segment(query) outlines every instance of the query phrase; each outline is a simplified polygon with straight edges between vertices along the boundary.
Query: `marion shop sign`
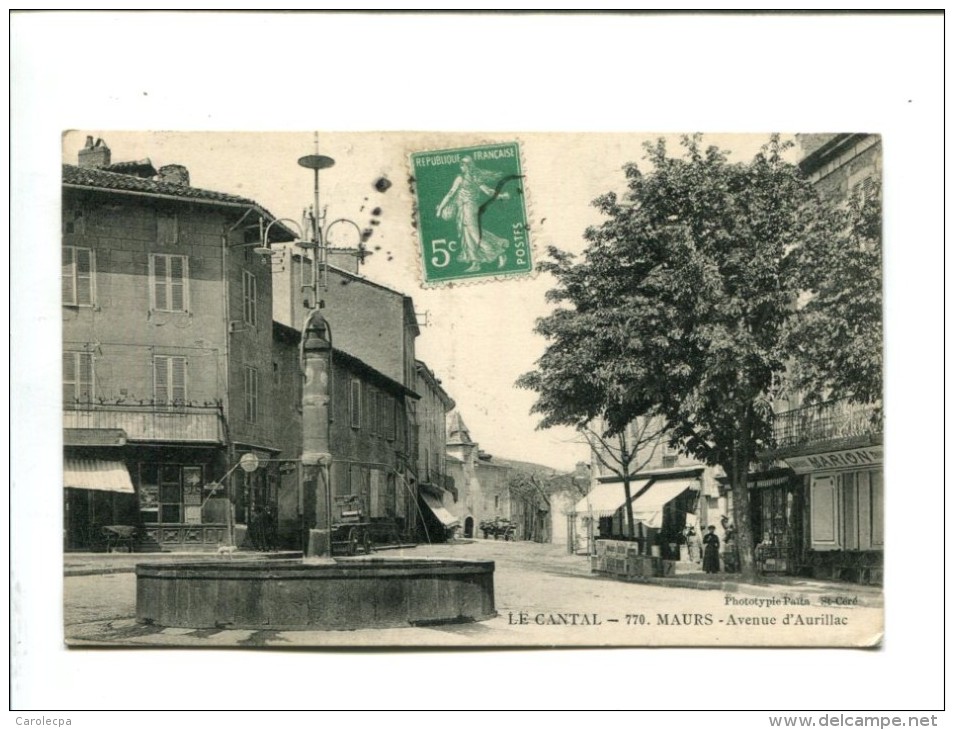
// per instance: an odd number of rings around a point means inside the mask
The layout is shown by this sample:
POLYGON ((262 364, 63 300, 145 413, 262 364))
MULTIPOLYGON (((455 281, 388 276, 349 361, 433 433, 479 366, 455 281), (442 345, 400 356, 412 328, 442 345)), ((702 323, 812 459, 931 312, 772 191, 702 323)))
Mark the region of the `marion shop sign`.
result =
POLYGON ((854 469, 880 465, 883 461, 883 445, 804 456, 788 457, 785 460, 796 473, 806 473, 823 470, 846 469, 854 469))

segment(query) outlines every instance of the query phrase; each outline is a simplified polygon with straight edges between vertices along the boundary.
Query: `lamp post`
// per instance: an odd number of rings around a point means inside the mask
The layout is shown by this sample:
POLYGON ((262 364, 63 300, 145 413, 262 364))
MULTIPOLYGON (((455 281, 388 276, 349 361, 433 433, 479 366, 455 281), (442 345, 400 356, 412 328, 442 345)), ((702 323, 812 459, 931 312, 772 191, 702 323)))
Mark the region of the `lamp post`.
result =
POLYGON ((325 284, 324 275, 327 262, 327 248, 322 239, 322 223, 320 209, 320 170, 330 168, 335 164, 333 159, 327 156, 315 154, 301 157, 298 161, 301 166, 314 171, 314 209, 311 241, 300 241, 299 246, 306 250, 313 249, 312 281, 307 286, 312 289, 314 295, 304 320, 301 336, 300 364, 303 375, 302 400, 302 493, 314 498, 314 528, 308 528, 304 546, 307 556, 331 555, 332 511, 330 422, 332 415, 332 338, 330 326, 320 312, 323 302, 319 291, 325 284))
MULTIPOLYGON (((358 236, 358 259, 362 262, 367 253, 363 245, 360 227, 350 219, 340 218, 325 226, 320 204, 320 171, 335 166, 334 158, 313 153, 299 158, 299 165, 314 172, 313 204, 310 229, 307 225, 300 227, 301 239, 296 245, 303 250, 302 269, 308 252, 312 251, 311 279, 305 284, 303 272, 301 290, 311 290, 312 295, 306 298, 301 335, 300 365, 303 376, 302 397, 302 438, 300 495, 302 508, 304 550, 308 556, 330 555, 333 518, 331 472, 332 463, 331 424, 333 418, 334 392, 332 327, 321 311, 324 305, 322 290, 327 288, 328 243, 331 230, 342 224, 353 226, 358 236)), ((267 229, 263 241, 267 245, 267 229)))

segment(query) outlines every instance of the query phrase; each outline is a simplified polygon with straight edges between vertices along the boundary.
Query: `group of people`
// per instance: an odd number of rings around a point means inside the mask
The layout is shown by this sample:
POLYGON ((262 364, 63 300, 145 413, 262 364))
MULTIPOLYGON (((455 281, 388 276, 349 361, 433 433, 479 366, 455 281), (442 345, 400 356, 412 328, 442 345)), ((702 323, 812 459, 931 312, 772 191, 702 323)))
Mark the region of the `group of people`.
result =
POLYGON ((709 525, 702 539, 703 550, 702 559, 702 568, 705 573, 720 573, 720 553, 722 553, 728 568, 730 547, 734 539, 734 529, 727 516, 721 518, 724 540, 724 551, 720 550, 722 543, 716 532, 715 525, 709 525))

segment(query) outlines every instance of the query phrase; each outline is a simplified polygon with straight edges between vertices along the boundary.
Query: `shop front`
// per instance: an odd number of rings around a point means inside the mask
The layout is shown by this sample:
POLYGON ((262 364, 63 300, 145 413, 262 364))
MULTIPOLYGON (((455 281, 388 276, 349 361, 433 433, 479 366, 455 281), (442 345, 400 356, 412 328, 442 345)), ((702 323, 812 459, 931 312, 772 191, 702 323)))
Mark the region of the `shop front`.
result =
POLYGON ((598 483, 589 494, 578 501, 573 509, 571 527, 578 544, 582 541, 588 554, 595 553, 595 540, 622 540, 636 543, 638 555, 652 555, 674 561, 680 561, 686 540, 686 525, 695 526, 699 523, 700 495, 701 484, 699 475, 694 471, 691 475, 682 474, 643 475, 630 481, 630 495, 635 530, 631 531, 628 524, 625 488, 621 480, 616 478, 598 483))
POLYGON ((785 457, 785 461, 802 480, 805 495, 804 518, 804 549, 799 557, 797 572, 811 577, 877 584, 883 583, 884 519, 883 446, 876 445, 805 455, 785 457))
POLYGON ((750 501, 752 518, 752 531, 756 545, 755 550, 756 565, 759 572, 769 574, 790 574, 796 572, 799 558, 804 549, 804 517, 805 501, 802 477, 788 470, 774 469, 763 473, 751 475, 748 480, 748 486, 751 491, 750 501))
POLYGON ((226 473, 224 454, 216 449, 161 447, 134 447, 127 456, 127 463, 135 485, 138 502, 138 549, 144 551, 191 551, 214 550, 219 546, 229 544, 229 501, 225 489, 216 482, 226 473))
POLYGON ((98 551, 108 549, 111 544, 118 545, 129 537, 131 531, 116 528, 134 523, 136 512, 136 501, 135 492, 126 464, 112 455, 86 453, 82 456, 70 455, 64 461, 64 551, 98 551))

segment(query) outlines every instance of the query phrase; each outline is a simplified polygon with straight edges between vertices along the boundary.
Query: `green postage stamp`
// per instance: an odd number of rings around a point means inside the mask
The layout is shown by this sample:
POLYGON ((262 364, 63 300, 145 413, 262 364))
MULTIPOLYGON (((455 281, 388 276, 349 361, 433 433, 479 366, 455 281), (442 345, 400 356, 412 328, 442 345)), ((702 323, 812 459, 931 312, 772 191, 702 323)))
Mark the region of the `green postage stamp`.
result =
POLYGON ((530 273, 533 268, 520 148, 517 141, 460 148, 418 152, 410 155, 416 194, 417 216, 424 283, 436 283, 475 278, 507 276, 530 273))

